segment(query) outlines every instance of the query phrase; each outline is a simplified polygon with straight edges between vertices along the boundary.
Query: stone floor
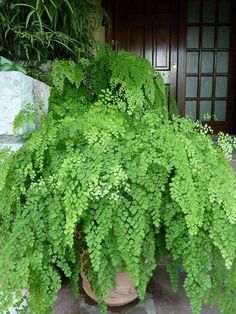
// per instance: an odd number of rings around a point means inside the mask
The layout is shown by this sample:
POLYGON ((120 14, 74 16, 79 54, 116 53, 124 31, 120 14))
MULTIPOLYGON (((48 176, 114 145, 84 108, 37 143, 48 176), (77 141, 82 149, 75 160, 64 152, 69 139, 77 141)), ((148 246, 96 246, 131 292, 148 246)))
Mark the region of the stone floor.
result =
MULTIPOLYGON (((136 301, 131 304, 121 308, 108 309, 108 314, 120 314, 118 313, 127 314, 192 314, 191 310, 183 288, 180 288, 177 294, 174 294, 171 289, 169 278, 164 266, 160 266, 155 273, 150 284, 146 298, 143 304, 137 301, 136 301)), ((81 295, 79 300, 73 299, 70 288, 69 282, 65 282, 58 294, 58 298, 55 304, 53 314, 99 314, 99 310, 95 302, 94 302, 81 291, 81 295)), ((219 312, 216 308, 209 306, 205 306, 200 314, 219 314, 219 312)), ((181 275, 181 283, 183 283, 184 275, 181 275)))

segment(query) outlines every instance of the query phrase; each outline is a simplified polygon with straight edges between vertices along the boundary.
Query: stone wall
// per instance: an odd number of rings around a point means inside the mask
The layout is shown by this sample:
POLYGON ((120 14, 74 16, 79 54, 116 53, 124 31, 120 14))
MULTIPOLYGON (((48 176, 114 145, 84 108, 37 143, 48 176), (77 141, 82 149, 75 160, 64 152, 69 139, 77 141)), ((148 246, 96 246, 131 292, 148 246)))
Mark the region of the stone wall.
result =
POLYGON ((36 80, 29 76, 17 71, 2 71, 0 74, 0 149, 6 146, 10 147, 14 151, 18 149, 22 144, 24 140, 23 137, 24 130, 22 130, 21 134, 17 136, 14 135, 13 128, 13 122, 16 116, 23 107, 25 105, 31 103, 35 109, 36 113, 40 112, 39 105, 43 102, 44 110, 47 111, 48 105, 48 99, 50 92, 51 87, 42 82, 36 80))

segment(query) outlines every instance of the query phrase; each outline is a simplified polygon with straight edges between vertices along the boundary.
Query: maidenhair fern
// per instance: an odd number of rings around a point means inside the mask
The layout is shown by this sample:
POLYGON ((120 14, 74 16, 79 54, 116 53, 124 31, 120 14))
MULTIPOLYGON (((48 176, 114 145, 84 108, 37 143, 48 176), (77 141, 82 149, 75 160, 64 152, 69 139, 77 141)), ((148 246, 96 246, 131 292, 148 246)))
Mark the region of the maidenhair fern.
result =
POLYGON ((114 286, 116 272, 120 270, 128 271, 132 275, 140 300, 144 298, 147 285, 158 262, 164 253, 172 256, 168 267, 175 290, 177 289, 179 268, 184 268, 187 274, 184 285, 194 314, 199 314, 204 303, 219 303, 222 314, 236 313, 236 267, 235 259, 236 247, 236 180, 230 165, 217 145, 213 145, 207 128, 173 113, 168 120, 164 83, 147 61, 124 52, 99 55, 89 63, 84 61, 78 64, 68 61, 56 61, 53 68, 54 88, 50 97, 49 114, 42 119, 40 128, 31 134, 22 148, 13 155, 4 152, 0 161, 1 172, 0 193, 0 312, 5 310, 14 302, 14 295, 21 301, 24 286, 29 288, 28 305, 31 313, 42 314, 50 312, 61 284, 61 272, 71 279, 73 290, 76 295, 82 258, 83 269, 97 295, 102 313, 106 311, 103 301, 110 286, 114 286))

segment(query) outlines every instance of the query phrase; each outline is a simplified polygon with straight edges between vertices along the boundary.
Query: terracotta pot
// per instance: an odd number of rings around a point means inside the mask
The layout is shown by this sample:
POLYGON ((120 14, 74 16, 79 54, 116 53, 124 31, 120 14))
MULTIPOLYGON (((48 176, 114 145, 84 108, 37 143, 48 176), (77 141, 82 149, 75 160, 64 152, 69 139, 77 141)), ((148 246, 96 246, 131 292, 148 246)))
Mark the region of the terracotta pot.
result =
MULTIPOLYGON (((106 305, 112 307, 117 307, 125 305, 133 301, 137 298, 137 295, 135 287, 131 277, 130 277, 129 273, 125 272, 118 272, 116 276, 116 280, 117 286, 116 290, 112 289, 111 288, 109 294, 105 300, 106 305)), ((87 278, 83 272, 81 272, 83 289, 89 297, 95 301, 97 301, 96 295, 95 294, 92 290, 90 286, 89 282, 87 278)))

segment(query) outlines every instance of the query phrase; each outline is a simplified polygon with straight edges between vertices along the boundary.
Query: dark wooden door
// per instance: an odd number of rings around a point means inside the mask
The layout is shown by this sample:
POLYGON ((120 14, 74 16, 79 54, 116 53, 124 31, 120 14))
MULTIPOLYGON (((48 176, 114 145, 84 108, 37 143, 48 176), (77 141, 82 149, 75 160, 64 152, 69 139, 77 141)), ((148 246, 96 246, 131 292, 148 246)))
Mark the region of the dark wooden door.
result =
POLYGON ((112 43, 117 50, 124 49, 146 58, 151 62, 155 69, 163 74, 165 83, 170 86, 170 97, 176 97, 180 114, 190 116, 195 120, 208 121, 215 131, 236 132, 236 108, 233 104, 235 97, 236 53, 236 34, 235 30, 236 18, 236 0, 230 0, 111 0, 104 0, 104 5, 112 19, 112 30, 107 33, 107 42, 112 43))
POLYGON ((235 13, 236 9, 234 0, 189 0, 187 1, 180 1, 181 8, 180 12, 179 57, 178 89, 178 101, 182 115, 189 115, 195 120, 206 121, 215 131, 232 132, 233 127, 234 115, 233 97, 235 70, 235 53, 234 49, 235 37, 235 13))
POLYGON ((177 41, 176 12, 176 1, 170 0, 115 0, 111 1, 105 1, 105 6, 112 19, 112 31, 108 34, 107 41, 113 44, 117 50, 122 50, 121 49, 132 52, 139 56, 144 57, 149 60, 156 70, 161 72, 163 75, 165 83, 170 86, 170 96, 176 96, 176 84, 177 62, 177 41))

